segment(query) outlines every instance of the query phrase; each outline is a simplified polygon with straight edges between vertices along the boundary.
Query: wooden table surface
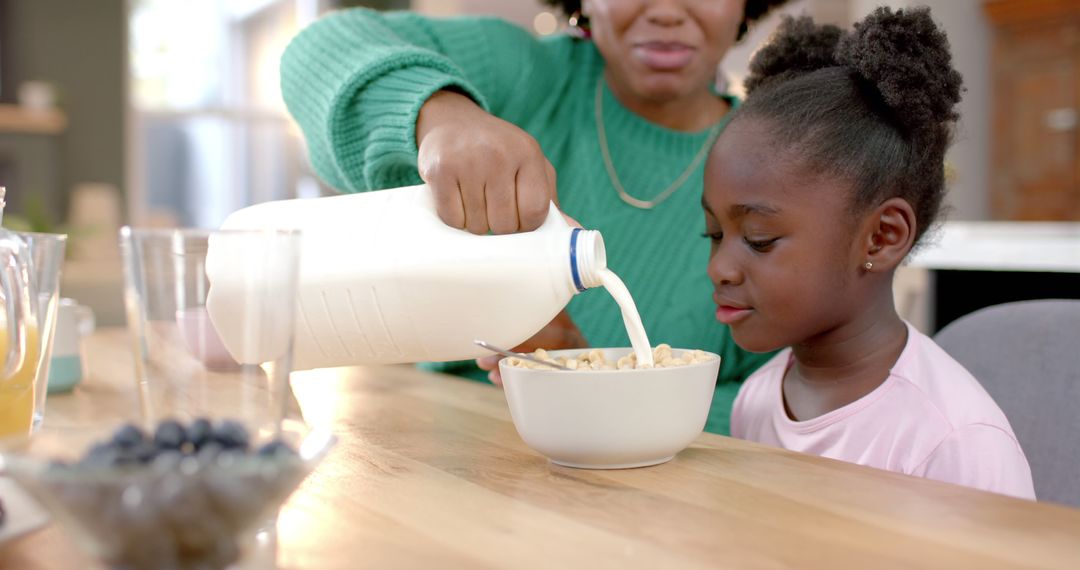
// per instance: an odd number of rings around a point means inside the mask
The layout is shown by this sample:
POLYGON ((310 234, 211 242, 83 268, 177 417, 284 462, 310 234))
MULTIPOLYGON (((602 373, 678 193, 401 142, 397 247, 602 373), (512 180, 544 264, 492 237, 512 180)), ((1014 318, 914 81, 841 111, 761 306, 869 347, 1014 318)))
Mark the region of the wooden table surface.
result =
MULTIPOLYGON (((292 385, 308 422, 333 426, 340 442, 284 506, 278 520, 276 551, 252 562, 257 567, 329 569, 384 568, 906 568, 1080 567, 1080 510, 1019 500, 706 434, 665 465, 631 470, 591 471, 558 467, 527 448, 516 434, 500 389, 401 367, 356 367, 295 373, 292 385)), ((136 410, 126 333, 114 329, 96 333, 88 342, 91 376, 72 394, 49 398, 45 429, 106 422, 104 411, 136 410)), ((0 548, 0 569, 61 569, 93 567, 60 526, 52 525, 0 548)))

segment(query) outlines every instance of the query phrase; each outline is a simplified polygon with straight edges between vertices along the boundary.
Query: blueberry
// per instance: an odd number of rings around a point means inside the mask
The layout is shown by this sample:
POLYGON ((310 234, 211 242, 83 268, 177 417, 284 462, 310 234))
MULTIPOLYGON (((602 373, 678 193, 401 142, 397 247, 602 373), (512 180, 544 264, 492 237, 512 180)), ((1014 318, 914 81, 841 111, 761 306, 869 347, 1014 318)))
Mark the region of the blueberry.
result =
POLYGON ((157 448, 147 440, 130 446, 117 448, 117 452, 113 461, 113 465, 129 466, 140 465, 149 463, 153 460, 157 453, 157 448))
POLYGON ((146 464, 152 462, 159 452, 159 448, 152 443, 148 441, 134 447, 132 450, 135 456, 140 464, 146 464))
POLYGON ((259 456, 268 457, 294 455, 295 451, 287 444, 283 440, 275 439, 265 444, 256 451, 259 456))
POLYGON ((143 430, 134 424, 128 423, 119 428, 112 436, 112 442, 119 447, 132 447, 147 440, 147 436, 143 430))
POLYGON ((91 447, 84 457, 79 460, 80 465, 95 467, 108 467, 115 464, 120 453, 120 447, 111 443, 98 443, 91 447))
POLYGON ((213 439, 213 428, 211 422, 205 418, 198 418, 192 422, 187 431, 187 438, 197 450, 213 439))
POLYGON ((179 450, 187 440, 187 434, 185 429, 182 424, 174 420, 165 420, 158 425, 154 435, 154 443, 159 449, 166 450, 179 450))
POLYGON ((106 466, 132 466, 140 464, 139 454, 132 448, 117 448, 115 454, 112 458, 110 463, 102 464, 106 466))
POLYGON ((214 440, 227 449, 235 449, 246 450, 249 445, 249 437, 246 428, 238 422, 233 420, 225 420, 218 425, 214 431, 214 440))
POLYGON ((145 464, 152 462, 160 451, 149 438, 147 440, 129 447, 119 449, 120 455, 125 457, 134 463, 145 464))

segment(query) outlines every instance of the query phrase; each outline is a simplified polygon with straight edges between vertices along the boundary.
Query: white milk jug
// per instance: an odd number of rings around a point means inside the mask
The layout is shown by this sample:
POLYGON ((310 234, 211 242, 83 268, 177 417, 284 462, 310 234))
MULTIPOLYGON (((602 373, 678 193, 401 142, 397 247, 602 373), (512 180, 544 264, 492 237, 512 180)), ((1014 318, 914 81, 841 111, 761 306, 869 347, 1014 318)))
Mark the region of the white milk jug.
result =
MULTIPOLYGON (((607 268, 603 239, 597 231, 571 227, 553 204, 543 225, 536 231, 505 235, 476 235, 447 226, 438 216, 430 189, 424 185, 329 197, 268 202, 238 210, 228 217, 221 229, 296 229, 302 232, 302 240, 293 368, 301 369, 370 363, 396 363, 469 359, 488 354, 473 343, 476 338, 504 347, 516 346, 544 327, 578 292, 601 285, 599 274, 607 268)), ((212 299, 207 308, 214 323, 227 318, 232 301, 230 284, 252 276, 237 275, 227 255, 207 255, 207 271, 212 299)), ((216 326, 228 348, 227 326, 216 326)), ((259 359, 248 355, 241 359, 250 363, 259 359)))

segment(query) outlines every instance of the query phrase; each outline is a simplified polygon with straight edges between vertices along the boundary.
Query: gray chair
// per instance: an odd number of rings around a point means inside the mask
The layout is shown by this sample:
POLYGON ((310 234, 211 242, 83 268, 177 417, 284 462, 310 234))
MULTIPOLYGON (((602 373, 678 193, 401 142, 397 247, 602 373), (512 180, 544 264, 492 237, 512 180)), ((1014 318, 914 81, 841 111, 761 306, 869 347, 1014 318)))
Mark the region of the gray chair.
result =
POLYGON ((1080 507, 1080 300, 1037 300, 1007 303, 978 310, 947 325, 933 339, 977 378, 1005 413, 1029 461, 1037 499, 1080 507))

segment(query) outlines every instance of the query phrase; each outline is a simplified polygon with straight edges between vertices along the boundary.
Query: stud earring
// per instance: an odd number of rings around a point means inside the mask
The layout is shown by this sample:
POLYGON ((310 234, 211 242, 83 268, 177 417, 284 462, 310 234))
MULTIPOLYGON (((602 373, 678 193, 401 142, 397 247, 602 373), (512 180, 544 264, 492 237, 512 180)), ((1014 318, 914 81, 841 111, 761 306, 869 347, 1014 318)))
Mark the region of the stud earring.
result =
POLYGON ((587 40, 591 38, 591 31, 588 24, 588 18, 579 10, 571 14, 568 21, 568 33, 573 37, 580 39, 587 40))
POLYGON ((863 264, 863 268, 867 271, 868 271, 872 270, 873 266, 873 262, 872 261, 868 261, 863 264))

